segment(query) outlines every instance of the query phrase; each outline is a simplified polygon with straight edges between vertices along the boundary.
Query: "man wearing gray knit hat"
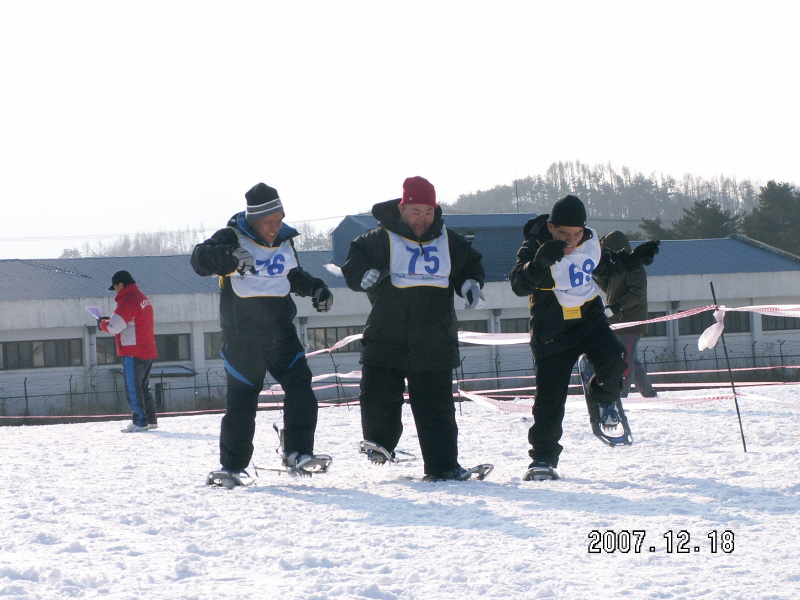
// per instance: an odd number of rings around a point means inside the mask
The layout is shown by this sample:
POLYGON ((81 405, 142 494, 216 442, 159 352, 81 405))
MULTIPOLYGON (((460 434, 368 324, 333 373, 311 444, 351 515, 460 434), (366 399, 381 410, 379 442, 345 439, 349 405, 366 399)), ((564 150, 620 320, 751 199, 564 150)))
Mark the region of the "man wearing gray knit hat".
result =
POLYGON ((220 439, 220 470, 209 472, 207 483, 228 487, 247 484, 251 481, 246 469, 252 457, 257 404, 267 371, 278 381, 284 392, 284 427, 280 432, 282 464, 290 474, 305 475, 326 470, 331 457, 313 454, 318 405, 311 384, 312 375, 293 322, 297 310, 290 294, 312 298, 312 304, 318 312, 327 312, 333 304, 333 295, 322 280, 312 276, 300 267, 293 240, 300 233, 283 222, 284 209, 277 190, 260 182, 246 193, 246 209, 230 218, 228 225, 194 248, 191 260, 194 271, 203 276, 217 275, 221 278, 220 320, 222 332, 222 352, 227 378, 226 413, 222 420, 220 439))

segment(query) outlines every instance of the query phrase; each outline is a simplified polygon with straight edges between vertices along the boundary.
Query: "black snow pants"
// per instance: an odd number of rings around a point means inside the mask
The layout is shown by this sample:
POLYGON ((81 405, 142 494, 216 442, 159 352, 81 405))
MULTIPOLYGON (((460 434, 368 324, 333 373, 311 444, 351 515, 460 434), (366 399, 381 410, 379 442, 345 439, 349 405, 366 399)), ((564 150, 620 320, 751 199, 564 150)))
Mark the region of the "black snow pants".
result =
POLYGON ((393 453, 403 432, 402 413, 404 400, 405 380, 408 380, 409 401, 416 426, 426 474, 437 475, 459 466, 457 443, 458 429, 455 417, 451 370, 417 371, 407 371, 377 366, 363 365, 360 399, 363 439, 375 442, 393 453))
POLYGON ((303 347, 296 335, 270 344, 255 339, 229 335, 225 335, 222 351, 227 377, 226 415, 222 418, 220 440, 220 463, 225 468, 241 470, 247 467, 252 457, 257 406, 267 370, 278 382, 284 390, 284 452, 288 455, 295 451, 304 454, 313 454, 314 436, 317 422, 318 406, 316 398, 311 387, 312 374, 306 360, 303 347))
POLYGON ((533 409, 534 423, 527 435, 532 448, 528 453, 534 460, 551 462, 556 467, 563 448, 559 442, 563 433, 562 426, 569 383, 573 368, 580 355, 585 353, 595 369, 596 377, 592 392, 595 399, 601 403, 610 403, 619 399, 622 385, 622 376, 626 368, 626 351, 606 322, 601 323, 573 345, 562 351, 552 354, 537 355, 536 347, 532 346, 535 360, 536 392, 533 409))

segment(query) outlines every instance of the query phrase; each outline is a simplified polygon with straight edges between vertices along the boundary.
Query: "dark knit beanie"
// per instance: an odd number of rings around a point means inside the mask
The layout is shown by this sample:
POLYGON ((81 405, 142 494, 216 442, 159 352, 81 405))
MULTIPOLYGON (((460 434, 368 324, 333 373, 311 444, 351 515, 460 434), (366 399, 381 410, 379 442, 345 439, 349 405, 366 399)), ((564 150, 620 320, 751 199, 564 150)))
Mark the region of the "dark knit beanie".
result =
POLYGON ((248 191, 245 195, 247 201, 246 214, 246 222, 251 226, 260 219, 276 212, 284 212, 282 204, 277 191, 263 183, 259 183, 248 191))
POLYGON ((108 288, 110 292, 114 290, 114 285, 121 283, 124 285, 127 285, 135 283, 135 281, 129 272, 125 270, 122 270, 115 273, 112 277, 112 285, 108 288))
POLYGON ((403 194, 400 204, 423 204, 431 206, 435 208, 437 206, 435 188, 429 181, 422 177, 416 176, 405 179, 403 186, 403 194))
POLYGON ((586 212, 583 202, 577 197, 573 195, 568 195, 563 198, 555 202, 549 216, 548 221, 556 226, 579 227, 585 227, 586 223, 586 212))

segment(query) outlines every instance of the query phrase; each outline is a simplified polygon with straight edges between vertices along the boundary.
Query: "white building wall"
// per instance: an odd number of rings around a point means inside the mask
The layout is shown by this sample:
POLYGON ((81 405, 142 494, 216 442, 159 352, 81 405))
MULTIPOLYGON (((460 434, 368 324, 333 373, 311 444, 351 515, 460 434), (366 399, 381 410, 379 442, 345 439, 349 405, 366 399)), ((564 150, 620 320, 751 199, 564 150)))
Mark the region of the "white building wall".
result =
MULTIPOLYGON (((83 340, 84 364, 79 367, 38 368, 0 371, 0 414, 18 414, 26 386, 29 396, 53 395, 53 400, 28 401, 28 411, 45 414, 64 408, 70 402, 84 410, 101 410, 93 396, 99 390, 115 389, 115 377, 111 370, 119 365, 96 365, 93 337, 109 335, 96 332, 94 319, 84 310, 87 305, 98 305, 106 315, 112 312, 115 304, 110 294, 104 297, 16 302, 0 302, 0 342, 78 338, 83 340)), ((649 310, 671 313, 712 304, 709 280, 714 281, 718 302, 733 307, 760 304, 800 304, 800 276, 795 272, 785 273, 737 274, 703 276, 649 277, 649 310)), ((197 371, 197 390, 188 389, 186 402, 193 401, 195 394, 207 394, 206 390, 218 392, 225 379, 222 360, 205 358, 204 333, 219 331, 218 293, 151 296, 155 314, 157 334, 191 333, 191 361, 157 364, 182 365, 197 371)), ((298 310, 297 328, 304 340, 306 328, 363 325, 371 308, 367 296, 344 288, 334 288, 335 302, 329 313, 316 313, 309 298, 294 297, 298 310)), ((529 345, 515 346, 463 346, 462 353, 464 374, 531 373, 533 365, 529 345)), ((482 310, 464 311, 464 299, 455 297, 457 315, 460 320, 486 319, 490 331, 498 331, 500 319, 528 318, 528 298, 516 297, 505 281, 485 285, 486 304, 482 310)), ((726 343, 741 355, 757 352, 761 344, 772 345, 775 353, 800 354, 800 330, 761 331, 760 315, 753 315, 750 333, 726 334, 726 343)), ((697 336, 677 336, 677 321, 668 322, 668 336, 642 338, 640 349, 650 361, 670 354, 680 359, 701 356, 696 348, 697 336)), ((359 369, 358 353, 338 353, 309 358, 309 363, 315 375, 337 371, 341 373, 359 369)), ((182 386, 192 386, 192 381, 177 378, 171 382, 172 389, 182 386)), ((176 392, 171 398, 177 405, 183 401, 176 392)), ((357 388, 348 388, 347 392, 357 393, 357 388)))

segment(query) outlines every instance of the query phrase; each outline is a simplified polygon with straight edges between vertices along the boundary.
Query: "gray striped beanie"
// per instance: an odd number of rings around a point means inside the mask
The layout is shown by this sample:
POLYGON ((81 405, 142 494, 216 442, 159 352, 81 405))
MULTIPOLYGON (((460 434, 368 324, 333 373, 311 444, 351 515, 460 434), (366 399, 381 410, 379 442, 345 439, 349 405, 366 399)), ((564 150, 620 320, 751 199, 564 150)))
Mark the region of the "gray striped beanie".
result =
POLYGON ((247 201, 246 214, 246 220, 248 225, 252 225, 260 219, 276 212, 284 212, 283 206, 276 190, 263 183, 259 183, 248 191, 245 195, 247 201))

